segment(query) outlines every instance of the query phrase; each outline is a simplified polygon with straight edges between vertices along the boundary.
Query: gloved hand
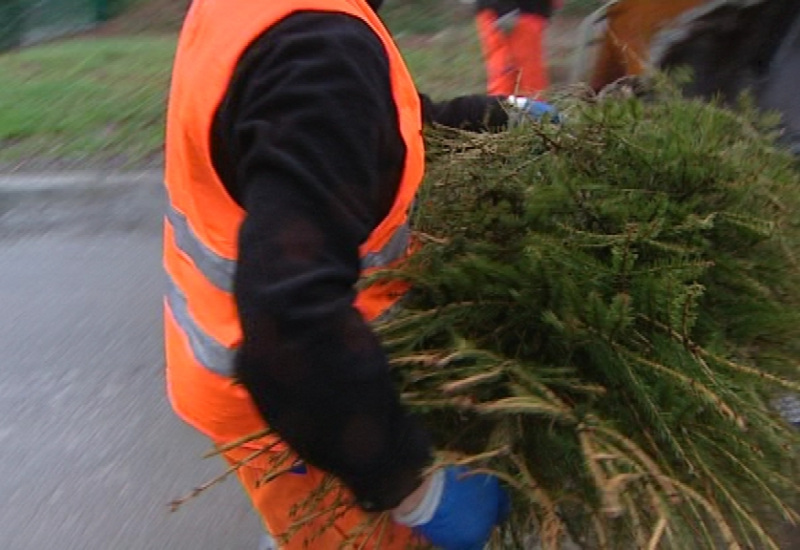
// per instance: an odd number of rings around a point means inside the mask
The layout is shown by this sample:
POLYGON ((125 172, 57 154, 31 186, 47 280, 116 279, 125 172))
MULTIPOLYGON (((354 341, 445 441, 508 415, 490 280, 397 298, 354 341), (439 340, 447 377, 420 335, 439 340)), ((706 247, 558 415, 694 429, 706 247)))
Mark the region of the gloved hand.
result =
POLYGON ((531 98, 516 96, 508 96, 507 100, 517 112, 511 112, 509 118, 509 125, 514 126, 524 121, 526 117, 533 120, 538 121, 545 119, 553 123, 557 124, 561 123, 561 118, 557 109, 549 103, 531 98))
POLYGON ((484 474, 474 474, 464 467, 451 466, 437 471, 433 475, 427 492, 416 509, 400 517, 395 516, 395 521, 411 527, 435 546, 444 550, 482 550, 495 526, 504 521, 508 515, 510 504, 508 494, 500 485, 496 477, 484 474))

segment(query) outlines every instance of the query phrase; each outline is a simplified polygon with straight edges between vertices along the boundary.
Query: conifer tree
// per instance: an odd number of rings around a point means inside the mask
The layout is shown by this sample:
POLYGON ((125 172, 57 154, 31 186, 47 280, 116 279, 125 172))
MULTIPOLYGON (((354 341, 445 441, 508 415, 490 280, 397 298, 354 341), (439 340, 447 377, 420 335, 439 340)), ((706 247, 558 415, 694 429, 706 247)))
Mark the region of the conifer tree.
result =
POLYGON ((406 402, 424 415, 435 433, 445 461, 462 461, 497 472, 513 490, 516 512, 497 547, 523 547, 526 533, 536 532, 546 548, 558 548, 566 532, 585 548, 779 548, 769 531, 772 518, 798 520, 791 506, 798 492, 794 458, 798 450, 798 436, 771 407, 771 400, 783 392, 800 391, 800 273, 796 259, 800 240, 800 181, 794 159, 774 146, 769 121, 759 117, 744 103, 736 111, 681 98, 664 87, 655 99, 612 98, 599 102, 576 101, 566 107, 567 125, 531 124, 500 134, 476 135, 441 129, 429 132, 429 174, 414 216, 422 248, 406 266, 378 276, 407 278, 413 289, 401 314, 379 326, 406 402))
MULTIPOLYGON (((546 550, 558 549, 568 537, 585 549, 781 549, 772 529, 776 522, 797 522, 799 436, 771 405, 779 395, 800 391, 800 175, 796 159, 775 146, 774 122, 756 114, 745 99, 736 110, 685 99, 662 82, 644 100, 626 95, 589 100, 566 96, 560 104, 566 124, 530 123, 499 134, 473 134, 440 128, 428 132, 428 172, 413 214, 418 250, 406 264, 363 280, 364 286, 388 279, 405 279, 411 288, 399 313, 377 325, 405 403, 424 417, 439 447, 437 464, 460 463, 498 474, 513 493, 513 515, 492 543, 495 549, 529 549, 533 535, 546 550)), ((281 538, 290 538, 305 519, 329 512, 331 520, 353 503, 332 477, 294 511, 298 521, 281 538)), ((354 549, 381 533, 389 517, 384 514, 355 529, 348 542, 354 549)), ((291 469, 295 456, 287 450, 272 454, 274 464, 264 482, 291 469)), ((233 472, 237 466, 175 503, 175 507, 233 472)))

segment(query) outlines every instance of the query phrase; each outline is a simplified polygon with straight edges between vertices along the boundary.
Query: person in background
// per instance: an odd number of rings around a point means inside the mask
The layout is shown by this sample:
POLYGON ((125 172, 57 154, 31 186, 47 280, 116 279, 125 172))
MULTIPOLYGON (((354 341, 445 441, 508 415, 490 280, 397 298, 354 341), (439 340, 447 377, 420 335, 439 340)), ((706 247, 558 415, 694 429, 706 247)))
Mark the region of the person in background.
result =
POLYGON ((545 32, 554 9, 560 6, 560 0, 476 0, 476 23, 485 65, 487 78, 487 92, 491 95, 515 95, 531 97, 538 97, 549 85, 549 79, 545 48, 545 32))
POLYGON ((420 537, 445 550, 480 550, 507 513, 509 499, 495 477, 450 466, 429 472, 435 455, 423 422, 403 407, 389 374, 388 361, 369 322, 388 314, 406 289, 400 283, 356 290, 362 275, 402 260, 410 250, 409 212, 424 171, 423 124, 436 123, 478 132, 506 127, 511 112, 541 116, 543 104, 477 94, 437 103, 417 91, 395 43, 376 13, 379 0, 194 0, 183 25, 174 63, 167 118, 165 181, 168 199, 164 236, 164 264, 168 276, 164 305, 167 392, 177 414, 221 447, 270 427, 270 434, 225 452, 253 505, 276 540, 291 530, 299 509, 319 488, 326 473, 342 481, 355 505, 335 517, 317 512, 332 504, 328 497, 302 513, 308 519, 281 548, 333 550, 372 512, 390 511, 392 520, 381 536, 381 549, 404 549, 408 541, 420 537), (294 453, 282 473, 267 483, 260 482, 282 452, 294 453))

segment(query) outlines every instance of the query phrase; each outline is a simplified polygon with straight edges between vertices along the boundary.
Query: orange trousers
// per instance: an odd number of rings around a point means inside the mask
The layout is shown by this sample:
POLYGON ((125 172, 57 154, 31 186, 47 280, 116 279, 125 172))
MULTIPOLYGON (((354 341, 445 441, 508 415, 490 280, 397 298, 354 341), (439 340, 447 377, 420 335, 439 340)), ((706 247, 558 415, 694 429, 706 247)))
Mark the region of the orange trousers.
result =
MULTIPOLYGON (((332 494, 322 499, 317 506, 311 509, 304 508, 303 504, 319 487, 325 477, 325 473, 308 466, 305 473, 285 473, 266 483, 258 483, 270 468, 270 455, 266 454, 254 459, 238 469, 237 473, 242 486, 264 523, 267 530, 277 541, 281 535, 288 532, 293 524, 301 518, 308 520, 291 537, 286 544, 281 545, 282 550, 312 549, 317 550, 336 550, 344 546, 350 533, 370 517, 358 507, 350 507, 338 514, 319 513, 331 506, 337 496, 332 494)), ((359 538, 352 546, 348 544, 346 548, 362 548, 366 550, 403 550, 421 547, 422 541, 406 528, 387 519, 370 533, 359 538)), ((253 454, 254 449, 242 447, 225 452, 223 457, 232 465, 240 463, 253 454)), ((349 493, 346 500, 353 501, 349 493)))
POLYGON ((538 15, 522 13, 513 29, 507 33, 495 26, 496 16, 494 10, 481 10, 475 17, 485 63, 487 79, 487 92, 491 95, 517 95, 531 97, 537 97, 550 85, 545 56, 545 32, 547 25, 547 19, 538 15))

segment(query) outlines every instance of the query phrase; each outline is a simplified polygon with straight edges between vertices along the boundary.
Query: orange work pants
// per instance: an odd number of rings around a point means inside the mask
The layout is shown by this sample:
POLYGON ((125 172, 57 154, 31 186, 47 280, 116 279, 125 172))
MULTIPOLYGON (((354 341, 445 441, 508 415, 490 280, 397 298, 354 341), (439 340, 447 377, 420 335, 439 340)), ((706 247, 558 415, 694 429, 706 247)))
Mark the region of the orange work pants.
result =
MULTIPOLYGON (((334 518, 326 512, 314 518, 314 510, 297 510, 307 498, 317 489, 324 478, 324 473, 311 467, 306 467, 306 473, 287 472, 266 483, 258 483, 269 469, 270 460, 268 454, 257 457, 237 470, 240 482, 270 534, 276 539, 289 530, 290 526, 300 518, 311 518, 281 548, 285 550, 313 549, 318 550, 338 550, 347 539, 348 535, 369 516, 360 509, 353 506, 334 518)), ((407 528, 393 522, 389 519, 368 537, 362 537, 353 547, 368 550, 402 550, 419 547, 421 541, 407 528)), ((225 458, 231 465, 240 463, 254 453, 254 449, 241 447, 223 453, 225 458)), ((318 509, 323 510, 333 502, 334 494, 320 502, 318 509)))
POLYGON ((496 27, 495 22, 497 18, 494 10, 481 10, 475 17, 485 63, 487 78, 487 92, 491 95, 514 95, 537 97, 549 86, 549 80, 545 58, 545 32, 547 25, 547 19, 536 14, 521 13, 515 26, 507 33, 496 27))

